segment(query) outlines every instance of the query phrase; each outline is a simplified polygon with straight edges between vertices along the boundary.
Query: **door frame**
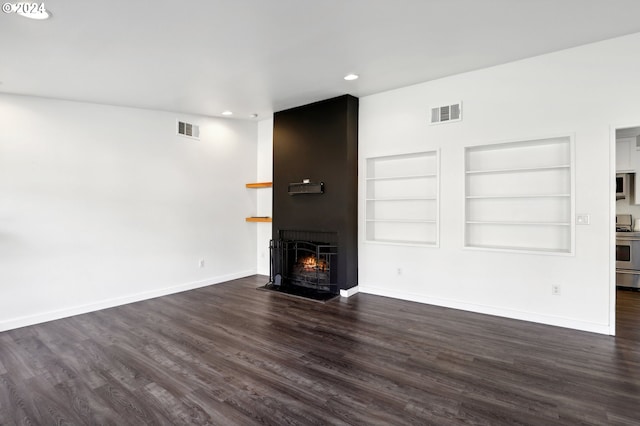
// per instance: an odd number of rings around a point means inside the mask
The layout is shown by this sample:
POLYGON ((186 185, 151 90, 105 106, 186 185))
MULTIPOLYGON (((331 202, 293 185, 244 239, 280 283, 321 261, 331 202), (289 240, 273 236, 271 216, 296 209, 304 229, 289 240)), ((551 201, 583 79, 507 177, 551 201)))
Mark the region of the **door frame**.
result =
POLYGON ((609 254, 609 281, 610 283, 609 304, 609 334, 615 337, 616 327, 616 261, 615 257, 616 243, 615 221, 616 213, 616 187, 615 183, 616 173, 616 131, 631 128, 640 128, 640 122, 633 124, 618 124, 610 126, 609 186, 610 190, 609 194, 610 206, 609 235, 609 245, 610 249, 609 254))

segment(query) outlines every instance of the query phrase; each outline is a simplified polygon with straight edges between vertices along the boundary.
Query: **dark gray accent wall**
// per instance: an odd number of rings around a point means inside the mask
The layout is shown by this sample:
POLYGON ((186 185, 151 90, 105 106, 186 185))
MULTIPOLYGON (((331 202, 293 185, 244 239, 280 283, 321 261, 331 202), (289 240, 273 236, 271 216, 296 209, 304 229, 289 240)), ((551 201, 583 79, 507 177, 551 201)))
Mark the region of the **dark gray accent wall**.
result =
POLYGON ((339 97, 279 112, 274 114, 273 157, 273 238, 277 240, 281 230, 302 231, 336 232, 338 236, 338 285, 342 290, 357 285, 357 241, 358 99, 349 95, 339 97), (304 178, 315 182, 324 182, 324 194, 288 195, 288 187, 290 183, 302 182, 304 178))

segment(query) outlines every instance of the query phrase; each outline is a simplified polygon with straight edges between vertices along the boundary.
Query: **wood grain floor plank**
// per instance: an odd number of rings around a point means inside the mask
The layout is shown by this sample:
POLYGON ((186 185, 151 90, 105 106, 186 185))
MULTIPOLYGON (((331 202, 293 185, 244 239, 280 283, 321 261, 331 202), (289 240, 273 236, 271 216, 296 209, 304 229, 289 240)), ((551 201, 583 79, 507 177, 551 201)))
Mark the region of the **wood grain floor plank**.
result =
POLYGON ((569 425, 640 424, 640 292, 618 291, 617 338, 362 294, 322 304, 255 289, 267 279, 257 276, 11 331, 0 333, 0 424, 70 424, 319 425, 387 425, 391 424, 442 425, 569 425))

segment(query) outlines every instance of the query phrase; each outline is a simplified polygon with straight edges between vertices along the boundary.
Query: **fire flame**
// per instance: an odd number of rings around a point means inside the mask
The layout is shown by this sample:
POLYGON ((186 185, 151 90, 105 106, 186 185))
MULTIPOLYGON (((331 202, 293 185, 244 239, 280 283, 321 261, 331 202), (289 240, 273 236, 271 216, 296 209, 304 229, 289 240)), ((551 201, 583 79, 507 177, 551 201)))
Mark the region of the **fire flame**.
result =
POLYGON ((314 271, 317 269, 324 271, 327 265, 325 260, 319 260, 314 256, 308 256, 298 260, 298 263, 301 264, 306 271, 314 271))

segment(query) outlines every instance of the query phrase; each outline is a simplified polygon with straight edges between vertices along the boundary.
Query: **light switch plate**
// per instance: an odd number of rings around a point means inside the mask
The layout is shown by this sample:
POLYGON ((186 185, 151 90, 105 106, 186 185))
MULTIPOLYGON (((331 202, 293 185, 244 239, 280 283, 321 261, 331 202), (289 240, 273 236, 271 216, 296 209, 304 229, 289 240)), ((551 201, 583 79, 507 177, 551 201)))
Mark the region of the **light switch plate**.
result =
POLYGON ((589 225, 590 223, 590 215, 586 214, 577 214, 576 217, 576 224, 579 225, 589 225))

